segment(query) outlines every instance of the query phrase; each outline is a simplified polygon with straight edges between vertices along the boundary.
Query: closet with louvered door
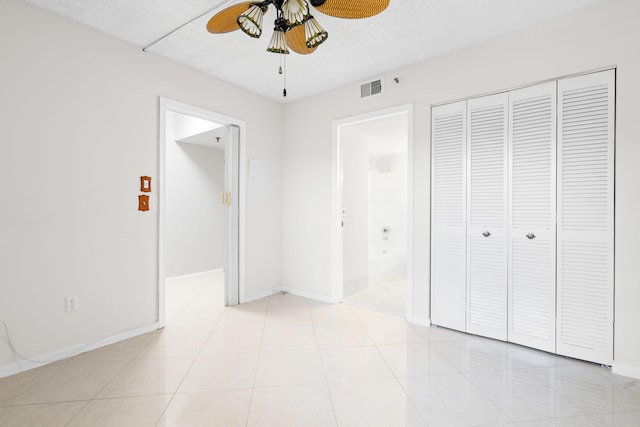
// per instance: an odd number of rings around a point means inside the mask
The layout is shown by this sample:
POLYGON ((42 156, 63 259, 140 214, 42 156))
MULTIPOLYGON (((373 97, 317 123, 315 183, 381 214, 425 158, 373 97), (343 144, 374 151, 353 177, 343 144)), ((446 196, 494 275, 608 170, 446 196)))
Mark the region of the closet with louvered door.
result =
POLYGON ((556 236, 555 232, 556 212, 556 82, 552 82, 509 92, 509 202, 508 311, 508 341, 552 352, 556 346, 556 307, 555 302, 556 294, 556 236))
POLYGON ((466 332, 502 340, 507 340, 507 306, 506 302, 507 284, 507 138, 508 94, 504 93, 475 99, 467 101, 467 256, 466 332))
POLYGON ((431 242, 432 324, 515 343, 588 361, 609 365, 613 362, 614 276, 614 177, 615 69, 552 82, 432 108, 432 238, 431 242))
POLYGON ((608 365, 613 362, 613 336, 614 176, 615 70, 602 72, 558 81, 558 205, 557 222, 558 226, 557 247, 558 254, 557 297, 557 350, 559 354, 608 365))
POLYGON ((465 331, 466 307, 465 262, 466 254, 466 126, 466 101, 432 108, 432 166, 431 247, 431 318, 433 323, 441 326, 465 331))

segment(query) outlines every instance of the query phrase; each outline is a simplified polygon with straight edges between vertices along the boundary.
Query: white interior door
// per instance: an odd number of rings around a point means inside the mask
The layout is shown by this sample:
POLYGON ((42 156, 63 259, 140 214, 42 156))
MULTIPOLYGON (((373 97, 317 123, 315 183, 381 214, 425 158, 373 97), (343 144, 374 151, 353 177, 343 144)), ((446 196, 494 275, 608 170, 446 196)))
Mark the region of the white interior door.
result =
POLYGON ((436 107, 432 108, 432 199, 431 280, 431 320, 433 324, 464 331, 466 320, 466 285, 465 270, 466 248, 466 166, 465 162, 466 140, 466 101, 436 107))
POLYGON ((224 268, 225 276, 225 305, 235 305, 239 304, 239 187, 239 144, 240 138, 239 131, 239 127, 232 125, 228 125, 226 131, 225 170, 225 192, 223 195, 223 202, 225 206, 225 264, 224 268))
POLYGON ((502 340, 507 340, 507 141, 508 93, 467 100, 467 206, 467 309, 466 328, 467 332, 502 340))
POLYGON ((613 309, 614 203, 614 154, 615 70, 602 72, 558 81, 558 235, 557 310, 557 353, 564 355, 608 365, 613 362, 613 309))
POLYGON ((544 84, 509 92, 509 189, 509 225, 510 229, 509 246, 508 341, 555 353, 555 319, 556 285, 555 281, 556 247, 555 218, 556 212, 556 81, 544 84))

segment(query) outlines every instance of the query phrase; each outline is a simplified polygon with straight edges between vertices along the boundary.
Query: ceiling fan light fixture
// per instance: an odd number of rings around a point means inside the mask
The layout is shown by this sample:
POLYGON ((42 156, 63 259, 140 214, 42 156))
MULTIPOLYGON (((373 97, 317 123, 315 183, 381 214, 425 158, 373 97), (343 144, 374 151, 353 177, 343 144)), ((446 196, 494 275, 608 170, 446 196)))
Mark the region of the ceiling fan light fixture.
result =
POLYGON ((306 0, 285 0, 285 1, 282 7, 283 16, 287 22, 287 24, 291 27, 297 26, 303 24, 305 20, 309 14, 309 6, 306 0))
POLYGON ((268 52, 283 54, 290 54, 285 38, 285 31, 279 28, 275 28, 271 40, 267 49, 268 52))
POLYGON ((309 16, 309 18, 305 22, 305 26, 306 46, 309 48, 314 48, 318 46, 324 42, 328 38, 328 34, 326 30, 317 22, 313 16, 309 16))
POLYGON ((251 37, 255 38, 259 38, 262 33, 262 24, 264 15, 264 11, 260 5, 254 4, 248 9, 244 12, 238 17, 237 22, 243 32, 251 37))

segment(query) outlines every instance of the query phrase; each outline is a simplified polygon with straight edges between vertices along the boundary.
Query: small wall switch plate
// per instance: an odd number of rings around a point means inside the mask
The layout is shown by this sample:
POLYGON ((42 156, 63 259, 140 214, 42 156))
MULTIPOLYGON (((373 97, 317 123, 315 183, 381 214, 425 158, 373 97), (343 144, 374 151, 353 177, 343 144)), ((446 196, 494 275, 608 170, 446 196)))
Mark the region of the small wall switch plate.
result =
POLYGON ((140 179, 141 180, 140 185, 140 191, 143 192, 151 192, 151 177, 147 176, 141 176, 140 179))
POLYGON ((138 210, 141 211, 148 211, 149 209, 149 196, 147 195, 140 195, 138 196, 139 200, 138 210))
POLYGON ((74 312, 79 311, 79 298, 76 296, 69 296, 65 298, 65 312, 74 312))

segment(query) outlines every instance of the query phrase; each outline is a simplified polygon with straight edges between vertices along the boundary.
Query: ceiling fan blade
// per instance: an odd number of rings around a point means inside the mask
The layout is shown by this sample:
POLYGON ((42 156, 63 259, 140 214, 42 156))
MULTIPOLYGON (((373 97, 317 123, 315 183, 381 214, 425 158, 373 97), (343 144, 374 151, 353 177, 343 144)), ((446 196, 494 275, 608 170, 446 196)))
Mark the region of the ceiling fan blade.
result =
POLYGON ((311 4, 315 6, 317 10, 327 15, 340 18, 355 19, 367 18, 379 14, 388 7, 390 0, 328 0, 324 1, 320 0, 311 0, 311 4))
POLYGON ((286 43, 290 49, 299 54, 305 55, 313 52, 316 50, 317 46, 313 48, 308 48, 306 45, 306 38, 304 25, 299 25, 294 27, 287 32, 285 34, 286 43))
POLYGON ((237 22, 238 16, 249 8, 253 2, 242 2, 226 8, 214 15, 207 23, 207 29, 210 33, 219 34, 231 32, 239 29, 240 28, 237 22))

